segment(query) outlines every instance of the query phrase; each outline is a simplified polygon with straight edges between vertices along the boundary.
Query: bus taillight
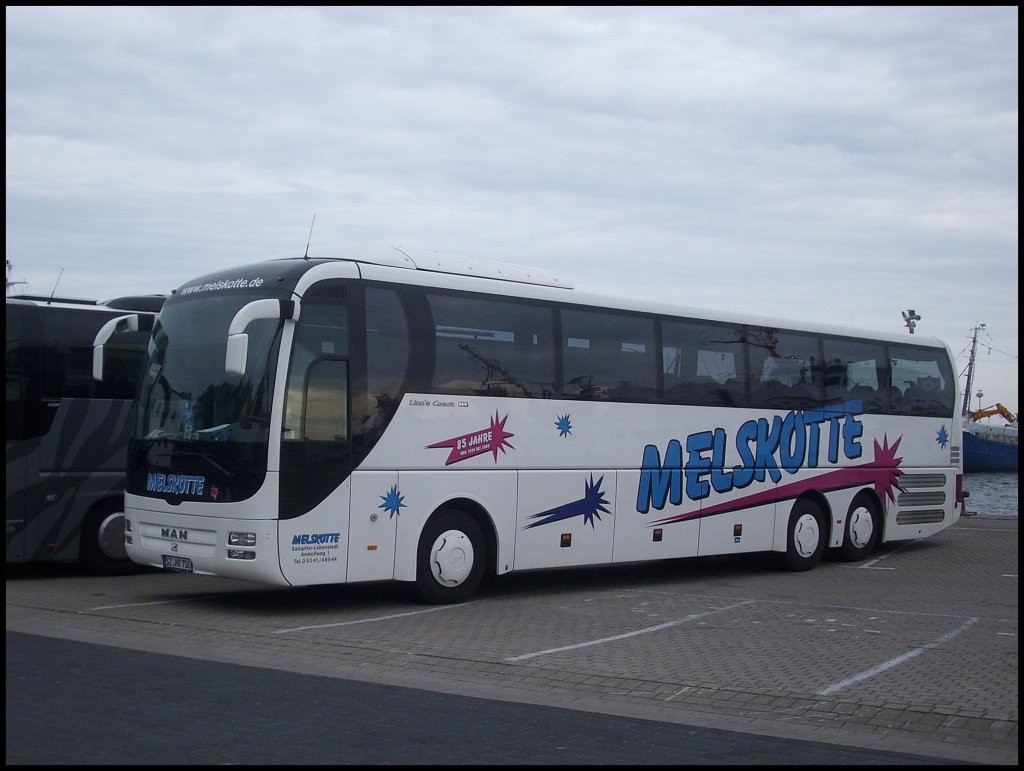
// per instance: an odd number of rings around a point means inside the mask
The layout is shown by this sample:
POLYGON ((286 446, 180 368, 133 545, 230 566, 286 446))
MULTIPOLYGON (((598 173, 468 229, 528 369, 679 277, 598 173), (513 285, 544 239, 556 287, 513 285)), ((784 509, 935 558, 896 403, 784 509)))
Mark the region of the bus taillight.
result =
POLYGON ((965 492, 963 489, 963 474, 956 474, 955 493, 955 500, 957 505, 962 505, 967 497, 969 497, 969 492, 965 492))

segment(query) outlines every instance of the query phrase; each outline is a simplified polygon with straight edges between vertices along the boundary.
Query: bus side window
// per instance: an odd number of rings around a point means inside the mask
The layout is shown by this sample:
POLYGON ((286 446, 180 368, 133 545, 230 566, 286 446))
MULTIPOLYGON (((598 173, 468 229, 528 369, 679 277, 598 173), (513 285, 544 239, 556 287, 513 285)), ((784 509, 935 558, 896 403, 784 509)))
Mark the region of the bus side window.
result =
POLYGON ((770 327, 752 327, 749 342, 751 360, 760 361, 760 367, 752 371, 751 394, 751 406, 772 409, 810 409, 819 407, 824 403, 826 371, 822 364, 821 342, 817 336, 805 333, 788 331, 770 327))
POLYGON ((362 412, 365 420, 377 433, 383 430, 397 410, 409 367, 410 345, 410 326, 405 309, 394 289, 370 288, 365 290, 366 318, 367 402, 359 409, 354 408, 357 413, 362 412))
POLYGON ((832 404, 848 401, 860 401, 864 412, 880 414, 890 411, 890 399, 886 385, 887 379, 886 356, 883 344, 867 341, 828 337, 824 337, 824 357, 827 362, 825 383, 827 403, 832 404))
POLYGON ((891 344, 889 350, 892 372, 892 383, 903 390, 903 399, 896 407, 901 414, 943 417, 953 414, 956 378, 943 352, 933 349, 922 349, 910 346, 891 344))
POLYGON ((436 393, 457 393, 512 397, 533 398, 549 395, 554 383, 554 359, 551 340, 552 319, 550 308, 532 303, 431 294, 428 298, 434 325, 434 353, 432 391, 436 393))
POLYGON ((743 380, 745 376, 743 330, 732 325, 708 323, 689 320, 667 320, 662 322, 662 330, 665 379, 665 402, 677 404, 715 405, 738 406, 745 403, 743 380))
POLYGON ((643 316, 562 309, 562 341, 564 397, 589 400, 638 401, 655 401, 658 379, 654 320, 643 316))

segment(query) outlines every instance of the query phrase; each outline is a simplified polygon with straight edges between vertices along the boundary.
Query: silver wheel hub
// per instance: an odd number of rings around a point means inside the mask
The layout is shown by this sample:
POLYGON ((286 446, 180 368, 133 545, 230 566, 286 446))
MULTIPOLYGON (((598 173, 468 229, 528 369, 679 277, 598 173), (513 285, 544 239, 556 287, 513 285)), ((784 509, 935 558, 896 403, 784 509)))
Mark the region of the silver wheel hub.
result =
POLYGON ((869 543, 874 531, 874 520, 869 510, 864 507, 858 507, 851 513, 848 530, 851 543, 854 547, 860 549, 865 547, 869 543))
POLYGON ((466 534, 458 530, 448 530, 440 535, 435 541, 431 549, 430 558, 430 564, 433 575, 440 585, 447 587, 458 586, 468 578, 473 569, 475 558, 472 542, 466 534))
POLYGON ((794 530, 794 546, 801 559, 810 557, 816 552, 821 535, 818 521, 812 514, 804 514, 797 520, 794 530))

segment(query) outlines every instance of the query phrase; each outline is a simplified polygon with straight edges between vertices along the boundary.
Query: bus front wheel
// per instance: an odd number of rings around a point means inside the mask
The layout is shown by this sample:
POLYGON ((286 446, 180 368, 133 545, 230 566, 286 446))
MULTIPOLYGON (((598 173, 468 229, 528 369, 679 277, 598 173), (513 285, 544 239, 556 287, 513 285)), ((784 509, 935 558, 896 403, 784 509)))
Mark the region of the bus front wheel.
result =
POLYGON ((85 570, 96 575, 126 575, 137 571, 139 567, 128 558, 125 547, 124 514, 121 500, 108 500, 100 503, 93 507, 83 520, 80 537, 80 563, 85 570))
POLYGON ((486 543, 481 529, 469 515, 457 510, 442 510, 430 519, 421 534, 417 556, 417 589, 425 601, 434 604, 447 604, 463 602, 474 594, 481 584, 486 566, 486 543))
POLYGON ((794 571, 803 571, 812 569, 821 559, 825 550, 827 539, 824 514, 819 506, 811 500, 801 499, 794 504, 789 520, 788 528, 787 549, 785 553, 785 566, 794 571))

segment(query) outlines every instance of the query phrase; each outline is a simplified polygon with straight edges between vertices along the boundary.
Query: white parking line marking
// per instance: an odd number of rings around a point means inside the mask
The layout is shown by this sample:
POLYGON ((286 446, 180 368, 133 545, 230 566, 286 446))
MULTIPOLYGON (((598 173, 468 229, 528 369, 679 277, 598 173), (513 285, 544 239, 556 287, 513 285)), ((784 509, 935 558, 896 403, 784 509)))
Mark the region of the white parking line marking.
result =
POLYGON ((693 614, 681 619, 627 633, 565 646, 528 653, 506 658, 505 660, 510 662, 526 660, 535 657, 612 642, 654 632, 694 620, 754 603, 756 600, 749 600, 702 613, 693 614))
POLYGON ((405 617, 442 610, 452 609, 462 607, 473 604, 472 601, 458 605, 452 605, 432 607, 426 609, 382 616, 358 619, 333 623, 305 626, 275 630, 273 634, 284 634, 299 631, 328 628, 390 620, 405 617))
POLYGON ((182 599, 170 600, 123 604, 115 605, 100 606, 89 608, 89 611, 95 611, 113 609, 135 607, 141 607, 165 604, 169 604, 188 601, 194 598, 184 598, 182 599))
POLYGON ((832 685, 818 692, 820 696, 830 695, 850 686, 863 681, 894 667, 927 651, 935 648, 952 639, 978 622, 980 618, 971 618, 959 627, 936 640, 921 647, 912 650, 884 663, 832 685))

